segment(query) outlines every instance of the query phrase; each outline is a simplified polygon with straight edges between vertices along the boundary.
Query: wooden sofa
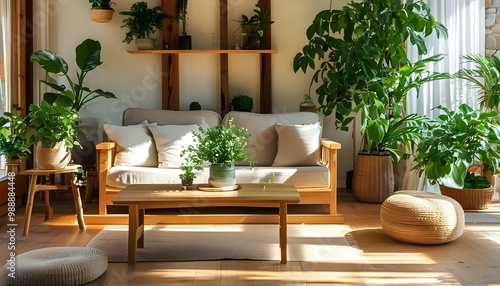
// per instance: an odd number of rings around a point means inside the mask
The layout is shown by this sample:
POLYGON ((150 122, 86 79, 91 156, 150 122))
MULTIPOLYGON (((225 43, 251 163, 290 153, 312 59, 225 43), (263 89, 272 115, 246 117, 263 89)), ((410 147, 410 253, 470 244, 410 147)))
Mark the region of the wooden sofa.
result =
MULTIPOLYGON (((260 148, 256 155, 256 166, 252 168, 243 164, 237 166, 237 183, 255 183, 272 173, 276 174, 276 183, 293 183, 298 189, 301 199, 300 204, 307 205, 324 205, 321 212, 302 212, 289 215, 289 223, 344 223, 343 216, 337 213, 337 151, 341 148, 340 144, 325 138, 321 138, 319 149, 320 164, 313 166, 293 166, 281 167, 269 166, 276 155, 277 150, 273 150, 276 141, 278 136, 274 128, 277 123, 289 126, 320 124, 320 120, 317 114, 313 113, 263 114, 236 112, 229 112, 223 120, 216 113, 209 111, 187 111, 153 110, 133 108, 124 111, 123 126, 135 125, 147 122, 167 127, 177 125, 202 124, 210 126, 218 124, 224 124, 231 116, 236 126, 246 127, 251 134, 249 143, 260 148), (267 159, 262 156, 269 156, 274 157, 267 159)), ((167 172, 160 177, 152 178, 149 183, 157 183, 160 179, 164 183, 175 183, 180 184, 178 177, 180 170, 176 168, 168 168, 161 170, 156 166, 132 168, 131 174, 122 177, 120 168, 114 165, 118 148, 124 148, 116 142, 107 141, 96 145, 97 155, 99 187, 99 217, 106 217, 105 221, 94 216, 86 216, 86 222, 91 224, 95 219, 100 223, 126 223, 126 216, 108 214, 108 206, 112 205, 111 198, 119 192, 125 185, 137 182, 129 178, 144 170, 150 175, 157 172, 167 172)), ((258 212, 250 214, 240 214, 236 213, 228 214, 217 213, 203 214, 197 211, 190 211, 189 213, 162 215, 148 215, 146 219, 151 223, 277 223, 279 218, 275 215, 263 214, 258 212)), ((198 175, 196 183, 206 182, 208 170, 198 175)), ((259 205, 254 207, 278 207, 271 205, 259 205)), ((242 207, 240 206, 223 206, 227 207, 242 207)), ((221 207, 211 205, 207 207, 221 207)))

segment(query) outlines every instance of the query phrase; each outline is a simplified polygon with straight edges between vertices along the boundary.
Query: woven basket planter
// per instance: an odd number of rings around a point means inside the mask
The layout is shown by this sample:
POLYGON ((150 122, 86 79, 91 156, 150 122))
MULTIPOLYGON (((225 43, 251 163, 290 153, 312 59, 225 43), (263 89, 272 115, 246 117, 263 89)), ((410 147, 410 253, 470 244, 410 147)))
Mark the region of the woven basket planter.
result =
POLYGON ((487 209, 491 202, 493 197, 494 191, 493 187, 484 189, 459 189, 451 188, 440 184, 440 189, 442 194, 452 198, 459 202, 463 209, 468 210, 478 210, 487 209))
POLYGON ((394 179, 393 164, 390 155, 376 155, 360 153, 359 152, 354 170, 353 179, 353 192, 355 199, 362 202, 381 203, 394 192, 394 179))
POLYGON ((107 23, 111 21, 113 16, 114 10, 106 9, 91 9, 90 12, 91 18, 94 22, 103 23, 107 23))
POLYGON ((64 141, 60 141, 62 142, 58 142, 54 148, 43 148, 41 142, 38 142, 35 148, 35 162, 39 169, 45 169, 43 170, 52 169, 63 169, 67 166, 71 159, 71 154, 66 148, 64 141))

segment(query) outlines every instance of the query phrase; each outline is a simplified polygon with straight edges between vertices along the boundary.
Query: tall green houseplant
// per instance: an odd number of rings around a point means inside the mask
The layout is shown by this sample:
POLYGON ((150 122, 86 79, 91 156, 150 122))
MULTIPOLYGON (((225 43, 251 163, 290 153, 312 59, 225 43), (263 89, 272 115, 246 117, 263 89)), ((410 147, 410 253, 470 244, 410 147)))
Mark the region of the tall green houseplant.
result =
POLYGON ((101 46, 100 42, 92 39, 86 39, 75 48, 76 58, 76 62, 79 69, 76 72, 76 81, 70 77, 68 64, 61 56, 49 50, 39 50, 31 55, 30 61, 38 63, 49 75, 49 80, 42 80, 42 82, 54 90, 47 92, 43 95, 44 100, 54 105, 74 111, 78 112, 87 104, 100 98, 117 98, 112 92, 96 89, 92 90, 83 83, 87 74, 102 64, 100 57, 101 50, 101 46), (69 86, 63 83, 59 85, 54 78, 50 78, 50 74, 57 76, 63 76, 68 83, 69 86))
POLYGON ((326 115, 335 114, 335 121, 338 128, 345 130, 354 117, 353 111, 356 105, 354 99, 356 90, 368 90, 373 79, 382 78, 403 66, 409 65, 409 61, 404 46, 407 42, 417 46, 419 55, 427 54, 424 38, 436 31, 438 37, 442 35, 447 36, 447 29, 433 18, 427 5, 421 1, 403 3, 399 0, 366 0, 359 2, 353 1, 339 10, 332 9, 330 0, 330 9, 319 12, 306 32, 308 42, 295 57, 293 63, 294 72, 301 70, 305 73, 309 70, 315 71, 310 84, 318 83, 316 91, 320 105, 319 110, 326 115))

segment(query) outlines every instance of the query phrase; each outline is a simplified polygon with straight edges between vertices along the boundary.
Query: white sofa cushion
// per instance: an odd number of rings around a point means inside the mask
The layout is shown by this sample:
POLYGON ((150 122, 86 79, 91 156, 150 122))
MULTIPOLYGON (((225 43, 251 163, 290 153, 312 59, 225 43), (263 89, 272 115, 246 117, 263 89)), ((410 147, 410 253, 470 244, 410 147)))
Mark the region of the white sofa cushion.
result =
MULTIPOLYGON (((285 167, 260 167, 236 166, 236 180, 238 184, 251 183, 260 183, 260 178, 270 178, 274 172, 275 178, 275 183, 282 183, 293 184, 297 188, 319 188, 329 186, 329 173, 327 168, 323 166, 285 167)), ((168 168, 162 169, 154 167, 115 166, 110 169, 107 178, 107 185, 113 187, 122 188, 130 184, 176 184, 180 185, 179 175, 181 172, 179 168, 168 168)), ((209 175, 208 168, 204 168, 203 172, 199 171, 195 171, 196 177, 194 181, 195 184, 207 184, 209 175)))
MULTIPOLYGON (((273 163, 277 153, 277 148, 278 144, 277 133, 274 126, 276 123, 289 124, 313 124, 321 121, 316 113, 308 112, 299 112, 279 114, 263 114, 244 112, 231 111, 224 117, 223 124, 227 125, 229 118, 233 118, 233 123, 238 127, 243 127, 247 129, 251 135, 247 141, 249 146, 253 145, 253 148, 248 148, 247 154, 254 157, 255 165, 258 166, 271 166, 273 163)), ((245 162, 236 162, 235 165, 249 165, 245 162)))
POLYGON ((183 149, 193 143, 194 137, 192 133, 193 130, 198 130, 198 125, 165 125, 161 126, 149 126, 149 129, 154 139, 158 156, 158 168, 178 167, 183 163, 180 154, 183 149))
POLYGON ((285 124, 277 123, 275 126, 278 136, 278 148, 276 156, 273 163, 273 166, 306 166, 317 165, 320 158, 320 146, 321 132, 322 128, 319 122, 312 124, 300 125, 290 124, 285 124))
POLYGON ((157 166, 158 164, 157 153, 155 145, 148 129, 148 126, 156 125, 156 123, 151 124, 146 124, 123 126, 119 126, 108 124, 103 125, 104 130, 109 140, 117 142, 117 146, 114 164, 116 166, 157 166))

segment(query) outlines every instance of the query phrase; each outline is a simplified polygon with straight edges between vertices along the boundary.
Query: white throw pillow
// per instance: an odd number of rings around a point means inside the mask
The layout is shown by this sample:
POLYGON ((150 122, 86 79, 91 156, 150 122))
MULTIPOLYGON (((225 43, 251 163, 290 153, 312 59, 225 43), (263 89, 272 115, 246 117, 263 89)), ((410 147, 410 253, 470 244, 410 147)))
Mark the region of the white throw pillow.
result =
POLYGON ((156 123, 151 123, 149 124, 132 125, 124 126, 119 126, 108 124, 103 125, 104 130, 109 140, 116 142, 117 146, 117 152, 115 156, 115 160, 114 165, 119 166, 139 166, 150 167, 157 166, 157 154, 154 142, 147 127, 156 125, 156 123))
POLYGON ((183 159, 180 154, 184 147, 190 146, 193 142, 193 137, 192 130, 198 130, 198 125, 165 125, 163 126, 150 126, 149 129, 153 136, 158 154, 158 168, 178 167, 183 163, 183 159))
POLYGON ((278 148, 276 156, 272 166, 279 166, 283 167, 290 166, 306 166, 317 165, 320 160, 320 143, 322 127, 319 122, 314 124, 300 125, 287 125, 278 123, 274 125, 278 135, 278 148))

